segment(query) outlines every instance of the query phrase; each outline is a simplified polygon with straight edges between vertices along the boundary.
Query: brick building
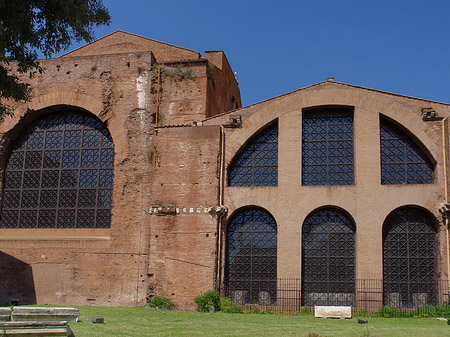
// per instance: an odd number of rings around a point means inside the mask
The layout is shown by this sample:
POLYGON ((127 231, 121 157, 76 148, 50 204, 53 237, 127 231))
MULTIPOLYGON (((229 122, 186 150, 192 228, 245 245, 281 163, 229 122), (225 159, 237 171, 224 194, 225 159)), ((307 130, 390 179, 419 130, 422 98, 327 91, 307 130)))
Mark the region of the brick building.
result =
POLYGON ((16 299, 28 303, 139 305, 155 294, 168 296, 181 308, 193 308, 193 298, 202 292, 218 287, 238 303, 274 304, 280 300, 280 289, 286 280, 294 280, 297 305, 332 304, 356 305, 360 299, 357 285, 360 280, 380 280, 377 305, 409 306, 440 301, 438 282, 448 280, 448 259, 446 214, 448 199, 448 124, 450 105, 336 82, 332 79, 243 108, 237 82, 223 51, 206 51, 203 57, 197 52, 119 31, 58 58, 40 62, 46 72, 30 80, 33 90, 30 102, 15 105, 16 117, 0 123, 2 189, 0 239, 0 303, 16 299))

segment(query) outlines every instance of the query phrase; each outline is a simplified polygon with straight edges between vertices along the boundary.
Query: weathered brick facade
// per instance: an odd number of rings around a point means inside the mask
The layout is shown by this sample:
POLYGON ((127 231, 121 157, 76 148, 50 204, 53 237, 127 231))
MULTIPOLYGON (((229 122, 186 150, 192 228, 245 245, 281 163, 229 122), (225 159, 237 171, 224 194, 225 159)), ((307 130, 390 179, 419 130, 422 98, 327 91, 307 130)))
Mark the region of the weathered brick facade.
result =
POLYGON ((437 266, 439 279, 448 279, 448 252, 445 227, 439 209, 448 201, 448 124, 444 119, 450 115, 450 105, 327 81, 241 109, 239 88, 227 59, 222 51, 205 52, 204 59, 196 52, 122 32, 117 32, 59 58, 40 61, 46 72, 31 79, 24 74, 21 79, 30 81, 33 90, 31 100, 23 104, 15 103, 16 117, 4 121, 0 126, 2 176, 5 171, 12 144, 30 122, 55 111, 87 111, 105 123, 114 141, 115 153, 111 224, 109 229, 89 228, 0 228, 0 304, 16 298, 28 303, 139 305, 155 294, 167 296, 176 302, 179 308, 193 308, 193 298, 202 292, 224 286, 227 243, 227 221, 237 211, 249 206, 263 208, 273 216, 277 224, 277 278, 300 278, 302 274, 302 223, 311 212, 327 205, 347 211, 356 224, 355 266, 357 279, 383 279, 382 225, 390 211, 403 206, 413 206, 427 210, 439 221, 437 266), (354 184, 349 186, 302 186, 302 110, 320 106, 351 106, 354 110, 354 184), (399 123, 418 139, 432 156, 435 163, 433 184, 416 185, 380 185, 380 114, 399 123), (260 129, 278 119, 278 186, 227 187, 229 167, 241 149, 260 129), (422 116, 424 107, 438 113, 430 120, 422 116), (229 210, 223 217, 221 205, 229 210))

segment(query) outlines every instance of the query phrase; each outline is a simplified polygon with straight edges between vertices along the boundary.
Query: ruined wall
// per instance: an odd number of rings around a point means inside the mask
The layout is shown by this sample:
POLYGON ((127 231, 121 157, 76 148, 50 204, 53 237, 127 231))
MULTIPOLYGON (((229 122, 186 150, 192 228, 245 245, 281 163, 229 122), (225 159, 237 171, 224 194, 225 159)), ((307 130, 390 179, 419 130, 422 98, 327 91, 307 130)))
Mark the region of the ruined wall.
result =
MULTIPOLYGON (((133 305, 145 303, 147 294, 148 228, 143 210, 148 200, 152 178, 149 151, 153 134, 152 113, 154 105, 150 92, 153 79, 150 71, 154 58, 150 52, 144 55, 124 54, 45 60, 41 62, 46 72, 32 79, 33 93, 29 103, 17 106, 15 118, 6 120, 0 126, 2 148, 0 165, 4 168, 11 143, 29 122, 44 113, 56 110, 63 111, 67 108, 87 110, 105 122, 112 136, 115 147, 115 156, 111 229, 0 229, 0 250, 23 264, 31 267, 34 294, 16 294, 21 302, 34 298, 36 303, 53 303, 133 305)), ((11 266, 11 259, 0 260, 1 275, 11 266)), ((2 282, 9 282, 3 277, 2 282)))
MULTIPOLYGON (((206 62, 203 60, 193 62, 181 62, 167 63, 159 65, 160 77, 160 89, 158 126, 170 125, 192 125, 194 121, 199 122, 205 118, 206 112, 207 79, 206 74, 206 62)), ((158 69, 154 69, 154 76, 157 76, 158 69)))
POLYGON ((162 42, 146 38, 125 32, 119 31, 113 33, 95 41, 95 42, 84 46, 66 54, 62 57, 75 57, 91 55, 103 55, 121 53, 127 53, 134 52, 138 55, 142 52, 147 52, 152 51, 158 62, 161 62, 173 60, 194 59, 199 59, 200 55, 198 52, 175 46, 162 42))
POLYGON ((204 127, 159 127, 155 133, 156 104, 159 100, 159 125, 184 124, 190 125, 205 118, 207 89, 206 60, 159 65, 151 52, 61 58, 41 61, 46 72, 29 80, 27 74, 20 76, 23 81, 30 81, 33 88, 31 100, 25 104, 13 104, 17 112, 16 118, 5 120, 0 126, 0 166, 5 168, 12 143, 31 121, 47 113, 70 110, 85 111, 95 115, 105 123, 114 141, 115 155, 111 229, 16 229, 0 228, 0 252, 5 258, 0 260, 0 270, 3 277, 0 283, 0 303, 16 299, 23 303, 130 305, 144 304, 149 296, 156 294, 168 296, 181 308, 194 308, 193 298, 200 293, 214 288, 216 280, 216 250, 217 218, 209 214, 210 208, 218 203, 218 160, 220 140, 220 128, 216 126, 204 127), (170 206, 170 212, 156 214, 154 210, 166 205, 170 206), (158 97, 158 70, 161 72, 158 97))
POLYGON ((221 113, 239 108, 242 106, 238 82, 234 75, 232 70, 223 51, 207 51, 205 54, 205 58, 209 61, 207 74, 208 78, 207 112, 205 117, 210 117, 221 113))
POLYGON ((150 232, 149 236, 150 248, 149 257, 150 293, 162 294, 168 296, 182 309, 194 309, 194 297, 203 292, 214 289, 216 277, 216 260, 217 218, 209 213, 211 207, 218 204, 218 176, 217 163, 220 146, 220 129, 216 125, 207 127, 184 127, 158 128, 155 138, 156 151, 155 176, 152 191, 152 206, 149 211, 150 223, 150 232))

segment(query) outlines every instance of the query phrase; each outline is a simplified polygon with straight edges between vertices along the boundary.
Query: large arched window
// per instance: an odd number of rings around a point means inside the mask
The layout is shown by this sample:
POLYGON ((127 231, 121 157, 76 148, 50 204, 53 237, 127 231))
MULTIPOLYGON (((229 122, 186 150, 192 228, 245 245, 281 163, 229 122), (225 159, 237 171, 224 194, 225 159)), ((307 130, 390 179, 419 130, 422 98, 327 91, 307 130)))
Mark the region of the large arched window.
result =
POLYGON ((227 247, 227 265, 228 292, 234 302, 242 304, 248 303, 273 304, 276 300, 277 268, 277 226, 273 217, 265 210, 258 208, 247 208, 237 212, 231 219, 228 226, 227 247))
POLYGON ((353 164, 353 108, 345 107, 327 107, 303 112, 302 121, 302 185, 307 186, 340 185, 353 185, 354 181, 353 164))
POLYGON ((403 207, 390 213, 383 224, 383 259, 384 301, 385 305, 400 307, 416 307, 428 303, 432 304, 436 303, 437 264, 437 234, 436 221, 427 213, 419 209, 411 207, 403 207))
POLYGON ((391 122, 384 118, 380 117, 380 136, 381 176, 381 183, 386 185, 395 184, 426 184, 433 183, 434 177, 434 166, 427 155, 418 145, 418 141, 415 141, 413 135, 409 135, 391 122))
POLYGON ((95 117, 83 112, 65 111, 44 116, 28 125, 13 145, 4 174, 1 228, 110 228, 111 218, 114 155, 114 145, 110 134, 102 122, 95 117))
POLYGON ((276 186, 278 181, 278 123, 273 123, 251 138, 247 145, 242 149, 230 165, 229 174, 229 186, 276 186))
POLYGON ((302 235, 302 305, 308 306, 321 305, 354 305, 355 279, 355 264, 354 260, 355 242, 355 226, 351 218, 341 210, 330 208, 323 208, 312 213, 304 220, 302 235))

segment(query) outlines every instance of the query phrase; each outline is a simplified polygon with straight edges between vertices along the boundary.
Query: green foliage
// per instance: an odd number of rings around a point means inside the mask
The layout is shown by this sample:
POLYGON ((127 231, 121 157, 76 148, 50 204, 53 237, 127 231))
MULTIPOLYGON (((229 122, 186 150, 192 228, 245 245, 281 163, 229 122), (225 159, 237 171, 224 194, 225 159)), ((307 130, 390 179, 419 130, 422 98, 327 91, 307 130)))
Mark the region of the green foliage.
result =
POLYGON ((447 302, 441 306, 436 306, 427 304, 420 307, 410 313, 411 317, 450 317, 450 304, 447 302))
POLYGON ((395 308, 388 306, 382 306, 378 311, 379 316, 388 318, 395 317, 399 317, 399 310, 395 308))
POLYGON ((156 295, 151 298, 147 305, 150 309, 159 310, 174 310, 175 308, 175 304, 168 299, 167 298, 156 295))
POLYGON ((242 309, 236 304, 231 301, 231 299, 227 298, 220 298, 220 308, 222 312, 227 313, 243 313, 242 309))
POLYGON ((371 316, 373 315, 369 313, 362 309, 360 309, 356 308, 353 312, 352 315, 355 317, 366 317, 371 316))
POLYGON ((212 290, 198 296, 195 298, 195 302, 197 305, 197 311, 202 312, 211 312, 220 311, 221 307, 221 304, 219 292, 216 290, 212 290))
POLYGON ((207 69, 206 74, 208 78, 208 79, 212 79, 214 75, 215 70, 215 66, 210 62, 208 61, 207 65, 207 69))
MULTIPOLYGON (((37 60, 39 50, 46 58, 63 50, 67 50, 73 41, 92 41, 94 36, 92 27, 110 23, 110 15, 100 0, 70 0, 60 1, 44 0, 40 1, 28 0, 20 1, 0 1, 0 98, 9 99, 19 102, 28 100, 30 92, 29 85, 19 81, 18 76, 12 73, 16 71, 20 74, 29 72, 30 77, 44 71, 37 60)), ((12 110, 10 106, 4 103, 0 103, 0 118, 7 116, 12 116, 12 110)))
POLYGON ((179 65, 175 67, 166 67, 162 73, 162 76, 167 77, 183 79, 193 79, 193 74, 191 69, 185 70, 184 71, 182 65, 179 65))
POLYGON ((310 307, 301 307, 300 311, 298 312, 301 314, 313 314, 312 308, 310 307))
POLYGON ((404 310, 400 310, 396 308, 388 306, 382 306, 378 311, 378 316, 388 318, 393 318, 393 317, 397 318, 401 318, 401 317, 405 318, 413 316, 409 312, 404 310))

